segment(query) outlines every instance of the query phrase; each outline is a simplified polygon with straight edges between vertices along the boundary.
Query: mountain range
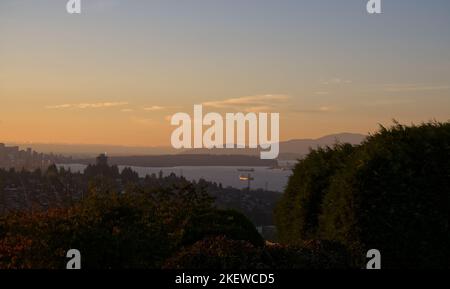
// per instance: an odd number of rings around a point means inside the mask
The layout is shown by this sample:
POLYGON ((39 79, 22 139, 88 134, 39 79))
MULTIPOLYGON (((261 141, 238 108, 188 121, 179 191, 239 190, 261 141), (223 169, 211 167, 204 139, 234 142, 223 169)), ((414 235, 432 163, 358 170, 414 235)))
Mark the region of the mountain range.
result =
MULTIPOLYGON (((317 139, 297 139, 280 142, 280 151, 278 160, 294 160, 304 156, 313 148, 328 146, 338 143, 349 143, 355 145, 360 144, 366 137, 365 135, 353 133, 341 133, 337 134, 327 135, 317 139)), ((259 155, 261 149, 192 149, 181 152, 184 154, 199 154, 228 155, 259 155)))
MULTIPOLYGON (((51 153, 69 156, 76 158, 93 157, 101 153, 106 153, 111 156, 141 156, 156 155, 183 154, 236 155, 259 155, 259 149, 198 149, 176 150, 170 147, 138 147, 128 146, 106 145, 74 144, 55 144, 33 143, 8 143, 8 145, 15 145, 24 148, 31 148, 36 151, 44 153, 51 153)), ((341 143, 360 144, 367 136, 355 133, 338 133, 324 136, 316 139, 296 139, 280 142, 280 150, 279 159, 286 160, 292 160, 300 158, 308 153, 311 148, 315 148, 319 146, 329 146, 339 142, 341 143)))

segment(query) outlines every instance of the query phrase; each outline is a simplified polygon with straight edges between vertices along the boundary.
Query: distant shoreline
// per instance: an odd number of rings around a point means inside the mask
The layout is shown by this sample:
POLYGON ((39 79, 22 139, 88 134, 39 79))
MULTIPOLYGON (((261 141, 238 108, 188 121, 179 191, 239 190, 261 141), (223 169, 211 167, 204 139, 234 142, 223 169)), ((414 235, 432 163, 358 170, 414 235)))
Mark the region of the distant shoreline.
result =
MULTIPOLYGON (((190 154, 181 154, 179 155, 167 155, 145 156, 113 156, 109 157, 109 163, 113 165, 123 166, 154 167, 168 167, 166 168, 184 166, 233 166, 256 167, 276 167, 279 163, 275 160, 262 160, 258 157, 254 156, 240 155, 212 155, 190 154)), ((78 164, 87 165, 95 163, 95 158, 87 158, 83 159, 74 159, 69 162, 72 164, 78 164)))
MULTIPOLYGON (((292 170, 268 167, 250 166, 185 166, 163 167, 148 167, 125 165, 117 165, 120 173, 126 168, 131 168, 134 172, 138 173, 139 177, 144 178, 148 175, 158 175, 167 176, 174 174, 177 176, 182 176, 191 181, 199 181, 200 179, 221 184, 225 187, 230 187, 240 189, 245 189, 249 183, 240 179, 240 176, 250 174, 254 179, 251 185, 252 189, 263 189, 267 191, 282 192, 287 184, 288 178, 292 173, 292 170), (246 171, 239 171, 243 169, 246 171)), ((87 167, 87 164, 72 163, 70 164, 57 164, 57 168, 63 168, 74 173, 79 173, 83 174, 87 167)))

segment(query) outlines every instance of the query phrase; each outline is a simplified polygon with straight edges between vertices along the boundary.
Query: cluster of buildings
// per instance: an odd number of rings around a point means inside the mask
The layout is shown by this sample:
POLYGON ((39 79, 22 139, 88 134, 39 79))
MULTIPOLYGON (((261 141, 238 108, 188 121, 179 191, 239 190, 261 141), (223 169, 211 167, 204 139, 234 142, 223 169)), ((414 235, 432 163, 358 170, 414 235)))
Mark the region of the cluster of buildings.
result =
POLYGON ((0 168, 7 169, 14 168, 17 170, 25 169, 27 170, 42 169, 46 169, 50 164, 57 163, 61 156, 50 154, 45 154, 36 152, 29 148, 25 150, 20 150, 18 146, 7 146, 0 142, 0 168))

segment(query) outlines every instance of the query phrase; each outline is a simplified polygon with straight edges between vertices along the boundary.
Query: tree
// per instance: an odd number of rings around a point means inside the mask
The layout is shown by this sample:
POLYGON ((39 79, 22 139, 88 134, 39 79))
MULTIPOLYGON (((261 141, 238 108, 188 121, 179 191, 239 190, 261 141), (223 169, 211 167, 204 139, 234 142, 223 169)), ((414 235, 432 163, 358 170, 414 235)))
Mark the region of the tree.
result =
POLYGON ((333 147, 318 148, 310 151, 306 158, 299 161, 295 168, 282 197, 275 208, 275 218, 279 240, 286 242, 296 242, 299 240, 305 240, 317 238, 318 222, 318 218, 321 212, 321 205, 324 197, 327 193, 333 175, 344 166, 346 160, 354 150, 353 146, 349 144, 337 144, 333 147))
POLYGON ((307 239, 323 239, 342 243, 350 250, 355 263, 362 266, 367 250, 374 248, 382 252, 384 268, 448 268, 450 264, 450 237, 449 228, 450 188, 450 123, 431 122, 416 126, 404 126, 397 123, 390 128, 383 128, 356 147, 342 145, 331 148, 314 150, 297 165, 276 211, 276 222, 281 240, 290 244, 307 239))
POLYGON ((174 269, 209 270, 213 269, 218 270, 234 270, 257 269, 267 269, 268 267, 262 259, 263 254, 263 250, 254 246, 250 243, 245 241, 230 240, 223 236, 218 236, 209 238, 197 242, 191 246, 185 247, 172 257, 167 260, 163 268, 168 269, 174 269))
POLYGON ((428 123, 418 126, 405 126, 397 124, 389 129, 383 128, 376 134, 368 138, 354 154, 345 168, 335 176, 323 204, 323 213, 320 219, 321 234, 324 238, 338 240, 350 247, 355 254, 361 256, 367 249, 376 248, 382 252, 384 267, 403 268, 413 267, 442 268, 450 266, 449 246, 450 242, 449 224, 450 192, 450 123, 428 123))
POLYGON ((139 177, 138 173, 132 170, 131 168, 127 167, 122 170, 121 175, 120 174, 123 183, 136 183, 139 181, 139 177))
POLYGON ((236 240, 243 240, 248 242, 255 246, 264 246, 264 241, 257 231, 254 225, 242 214, 236 211, 230 210, 211 210, 202 214, 194 215, 190 218, 184 229, 184 232, 182 240, 182 245, 189 245, 206 238, 222 235, 229 239, 236 240))
POLYGON ((67 261, 65 255, 68 249, 73 248, 80 250, 83 260, 83 268, 90 269, 139 268, 159 268, 162 262, 171 255, 170 248, 169 234, 161 221, 157 216, 156 209, 149 200, 141 196, 137 196, 110 194, 92 195, 73 207, 65 209, 56 209, 35 213, 19 213, 6 216, 0 220, 0 268, 35 268, 60 269, 64 268, 67 261))

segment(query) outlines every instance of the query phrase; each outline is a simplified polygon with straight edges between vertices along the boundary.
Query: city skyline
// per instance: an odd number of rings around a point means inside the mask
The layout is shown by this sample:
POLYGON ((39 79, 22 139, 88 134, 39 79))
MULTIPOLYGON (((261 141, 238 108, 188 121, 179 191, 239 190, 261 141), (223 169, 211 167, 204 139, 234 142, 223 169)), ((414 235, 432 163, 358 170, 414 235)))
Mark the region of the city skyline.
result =
POLYGON ((448 121, 450 113, 450 25, 450 3, 444 0, 426 1, 383 1, 383 15, 368 15, 365 9, 366 1, 353 0, 343 3, 331 0, 315 1, 254 1, 106 1, 100 0, 84 1, 82 15, 68 15, 65 10, 65 1, 45 0, 36 2, 7 0, 0 3, 0 32, 3 38, 0 47, 0 142, 99 144, 135 146, 170 146, 170 137, 174 127, 170 125, 170 116, 178 112, 192 113, 193 104, 201 104, 210 112, 280 112, 280 140, 315 138, 334 133, 349 132, 366 134, 375 131, 379 124, 390 125, 394 119, 406 124, 433 120, 448 121))

